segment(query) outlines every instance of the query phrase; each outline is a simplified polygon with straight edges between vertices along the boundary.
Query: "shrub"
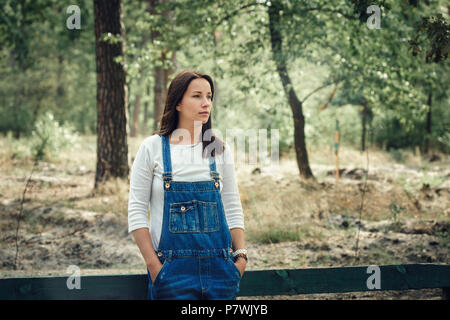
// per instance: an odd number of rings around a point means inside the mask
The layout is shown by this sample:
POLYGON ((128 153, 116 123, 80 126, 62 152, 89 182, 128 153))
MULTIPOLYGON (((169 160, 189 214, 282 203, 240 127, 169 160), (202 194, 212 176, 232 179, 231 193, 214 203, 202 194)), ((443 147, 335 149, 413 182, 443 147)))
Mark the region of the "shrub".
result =
POLYGON ((49 160, 51 157, 56 156, 59 151, 69 146, 72 146, 80 142, 79 136, 71 125, 67 124, 60 125, 54 118, 51 113, 45 113, 37 119, 31 136, 30 147, 34 160, 49 160))

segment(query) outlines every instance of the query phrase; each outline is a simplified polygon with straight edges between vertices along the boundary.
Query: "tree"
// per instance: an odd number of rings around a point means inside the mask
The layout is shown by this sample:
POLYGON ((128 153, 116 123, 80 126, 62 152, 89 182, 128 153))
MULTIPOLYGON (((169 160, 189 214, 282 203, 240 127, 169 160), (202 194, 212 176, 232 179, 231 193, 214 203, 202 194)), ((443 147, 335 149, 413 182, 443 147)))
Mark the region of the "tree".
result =
POLYGON ((101 183, 113 177, 127 178, 129 173, 127 135, 128 128, 127 119, 127 92, 125 62, 119 60, 124 57, 124 40, 122 14, 122 5, 120 0, 94 0, 94 7, 97 78, 97 108, 98 112, 97 129, 97 163, 95 181, 95 189, 101 183))
MULTIPOLYGON (((361 106, 362 134, 362 145, 365 140, 367 119, 370 125, 375 114, 378 118, 378 140, 381 146, 388 148, 412 147, 425 145, 422 149, 426 153, 429 137, 440 132, 431 133, 431 103, 437 101, 442 104, 446 97, 446 66, 442 60, 440 68, 436 68, 412 57, 408 52, 409 48, 407 39, 414 35, 414 23, 420 20, 420 15, 438 11, 440 7, 436 3, 422 4, 416 8, 404 2, 399 2, 385 7, 381 5, 381 29, 371 29, 366 25, 365 16, 359 21, 328 21, 326 27, 328 37, 318 39, 318 45, 322 48, 320 57, 314 58, 317 63, 326 64, 330 71, 331 79, 343 79, 333 104, 337 106, 348 104, 361 106)), ((365 5, 357 4, 356 9, 365 11, 365 5)))
MULTIPOLYGON (((38 115, 40 107, 40 99, 36 97, 37 102, 31 103, 26 98, 30 91, 35 90, 26 90, 26 86, 25 79, 19 79, 32 69, 35 62, 32 52, 32 46, 33 40, 38 34, 35 27, 35 21, 41 21, 43 16, 49 16, 54 17, 49 8, 50 0, 31 1, 20 1, 4 0, 0 5, 2 13, 0 20, 0 46, 2 49, 8 49, 9 58, 4 60, 11 75, 17 76, 18 83, 7 91, 13 92, 12 97, 7 97, 8 92, 2 92, 0 109, 3 118, 0 122, 0 130, 5 131, 12 130, 15 138, 20 138, 21 135, 30 133, 32 126, 38 115)), ((42 97, 43 92, 39 90, 36 95, 42 97)))
POLYGON ((302 109, 302 103, 298 98, 288 73, 288 68, 286 63, 287 59, 283 56, 282 41, 282 36, 280 30, 281 25, 280 16, 280 12, 282 9, 280 1, 274 0, 268 9, 270 37, 273 59, 275 62, 277 71, 280 77, 285 93, 287 97, 292 111, 294 126, 294 141, 298 167, 301 175, 304 179, 310 179, 314 177, 309 165, 308 154, 306 149, 305 136, 305 120, 302 109))
POLYGON ((154 46, 159 47, 159 56, 157 61, 155 61, 154 72, 154 101, 153 124, 153 129, 154 131, 158 130, 160 120, 162 116, 165 104, 165 100, 167 95, 167 88, 169 77, 174 71, 173 65, 175 64, 176 51, 167 49, 166 42, 161 31, 161 23, 167 27, 173 24, 171 8, 166 5, 171 1, 167 0, 148 0, 148 12, 153 16, 156 23, 151 26, 150 31, 152 42, 154 46), (158 42, 160 46, 157 45, 158 42))

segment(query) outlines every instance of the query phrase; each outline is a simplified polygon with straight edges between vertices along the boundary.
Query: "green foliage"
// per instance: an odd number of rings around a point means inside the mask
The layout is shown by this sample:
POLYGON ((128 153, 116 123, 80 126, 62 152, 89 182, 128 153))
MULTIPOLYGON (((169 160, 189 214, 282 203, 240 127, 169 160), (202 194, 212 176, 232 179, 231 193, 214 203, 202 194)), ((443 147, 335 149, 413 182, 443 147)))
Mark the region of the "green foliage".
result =
POLYGON ((270 225, 264 229, 254 230, 249 230, 249 236, 250 240, 259 243, 268 244, 273 243, 277 243, 289 241, 299 241, 307 237, 303 230, 300 230, 299 227, 289 226, 289 227, 277 225, 270 225))
POLYGON ((80 141, 78 134, 75 131, 72 125, 68 124, 60 125, 54 118, 52 114, 47 113, 38 118, 35 124, 35 127, 32 133, 30 141, 30 147, 32 151, 33 158, 36 160, 42 160, 51 161, 51 158, 57 156, 58 152, 68 147, 77 145, 80 141))
POLYGON ((410 46, 413 56, 417 56, 422 50, 423 42, 426 41, 422 35, 422 34, 426 34, 426 38, 429 43, 429 48, 426 53, 426 63, 434 62, 438 63, 443 59, 447 59, 450 48, 450 26, 447 20, 443 16, 442 14, 437 14, 436 16, 424 17, 415 26, 418 34, 413 39, 409 41, 410 46))
MULTIPOLYGON (((283 54, 297 97, 302 100, 319 87, 303 104, 307 144, 332 146, 335 120, 340 120, 342 145, 360 146, 362 123, 360 108, 366 102, 372 113, 367 126, 370 142, 390 150, 424 145, 425 137, 428 93, 433 95, 431 146, 445 152, 450 152, 448 128, 449 111, 448 88, 449 77, 448 60, 441 60, 439 66, 425 64, 422 60, 412 57, 408 47, 408 40, 416 36, 415 24, 426 17, 439 17, 444 1, 432 0, 426 2, 385 0, 369 1, 348 0, 280 1, 223 0, 211 1, 167 1, 158 4, 150 15, 146 1, 123 0, 126 55, 117 58, 117 62, 126 62, 130 115, 137 97, 141 97, 141 106, 147 103, 151 117, 153 106, 154 67, 175 68, 175 73, 183 69, 196 69, 213 76, 217 88, 213 111, 214 127, 225 133, 228 128, 254 129, 258 128, 279 129, 281 151, 289 151, 293 145, 293 131, 292 112, 276 69, 268 27, 268 10, 272 3, 280 7, 278 27, 283 39, 283 54), (382 9, 381 30, 370 30, 366 25, 368 5, 378 5, 382 9), (328 99, 334 82, 338 84, 336 96, 320 114, 316 112, 328 99), (176 51, 175 65, 169 60, 176 51), (165 49, 166 60, 160 59, 165 49)), ((40 0, 20 2, 8 0, 1 3, 3 15, 0 25, 0 133, 13 132, 15 137, 30 135, 38 118, 49 111, 59 123, 71 123, 79 133, 96 133, 96 73, 92 1, 78 1, 81 11, 81 30, 67 30, 65 22, 68 16, 65 11, 71 1, 40 0)), ((427 33, 427 25, 423 25, 420 40, 428 39, 440 44, 442 33, 427 33)), ((106 41, 118 41, 119 37, 104 35, 106 41)))
POLYGON ((401 206, 394 202, 390 203, 389 207, 392 217, 394 223, 398 222, 398 218, 401 212, 405 210, 406 208, 401 206))
POLYGON ((406 208, 397 204, 398 203, 392 202, 391 202, 389 206, 390 213, 392 218, 392 222, 388 229, 395 232, 400 232, 402 225, 402 224, 399 220, 399 216, 401 212, 406 210, 406 208))

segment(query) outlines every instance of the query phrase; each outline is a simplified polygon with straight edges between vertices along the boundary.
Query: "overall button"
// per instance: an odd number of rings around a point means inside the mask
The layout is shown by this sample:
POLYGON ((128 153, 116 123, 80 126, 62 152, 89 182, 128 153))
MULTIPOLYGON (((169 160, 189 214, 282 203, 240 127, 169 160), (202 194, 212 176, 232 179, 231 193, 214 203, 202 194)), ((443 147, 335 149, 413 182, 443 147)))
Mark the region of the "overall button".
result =
POLYGON ((163 255, 162 252, 158 252, 157 256, 158 255, 160 257, 163 255))
POLYGON ((215 187, 218 187, 219 185, 219 183, 217 182, 215 182, 215 187))
POLYGON ((185 210, 186 210, 184 206, 180 206, 182 207, 180 208, 183 213, 185 210))
POLYGON ((166 189, 168 189, 170 186, 170 184, 168 183, 165 184, 166 189))

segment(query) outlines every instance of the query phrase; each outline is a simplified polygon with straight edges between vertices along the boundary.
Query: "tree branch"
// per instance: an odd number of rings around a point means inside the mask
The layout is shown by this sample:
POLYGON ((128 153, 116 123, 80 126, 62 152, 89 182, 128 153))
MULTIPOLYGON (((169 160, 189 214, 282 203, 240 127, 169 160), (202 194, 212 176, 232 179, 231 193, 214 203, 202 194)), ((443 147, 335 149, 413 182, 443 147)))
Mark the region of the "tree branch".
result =
POLYGON ((250 4, 243 5, 241 6, 237 9, 228 14, 218 21, 215 25, 216 28, 222 24, 225 21, 230 19, 236 15, 242 10, 255 6, 261 6, 259 5, 266 6, 265 3, 248 3, 250 4))
POLYGON ((341 11, 328 8, 318 7, 314 7, 316 8, 305 8, 302 10, 307 11, 315 11, 328 12, 333 13, 340 14, 344 17, 348 19, 354 20, 358 19, 358 17, 354 15, 351 15, 347 13, 341 11))
POLYGON ((309 97, 316 92, 320 90, 333 84, 337 84, 345 80, 343 79, 339 79, 333 82, 327 83, 315 89, 304 97, 301 101, 304 103, 308 97, 309 97))

